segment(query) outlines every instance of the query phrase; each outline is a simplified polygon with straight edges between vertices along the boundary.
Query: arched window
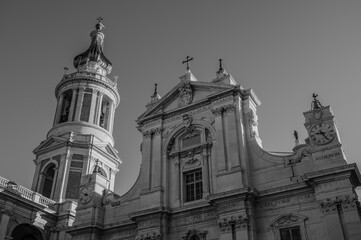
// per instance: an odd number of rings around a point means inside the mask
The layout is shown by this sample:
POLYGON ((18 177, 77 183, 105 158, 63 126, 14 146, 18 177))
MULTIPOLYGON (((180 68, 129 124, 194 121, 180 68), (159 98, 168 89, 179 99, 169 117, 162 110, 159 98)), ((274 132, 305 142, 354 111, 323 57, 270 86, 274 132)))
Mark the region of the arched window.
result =
POLYGON ((44 169, 43 173, 42 186, 42 188, 40 192, 42 195, 48 198, 51 198, 51 195, 54 181, 55 175, 55 166, 54 164, 50 164, 44 169))
POLYGON ((193 124, 191 118, 185 118, 183 127, 178 130, 171 138, 168 143, 166 150, 170 161, 172 161, 171 168, 174 168, 174 174, 172 182, 173 189, 171 198, 174 198, 174 203, 179 203, 179 205, 187 204, 195 201, 204 199, 211 192, 209 177, 212 146, 211 135, 210 130, 205 126, 198 124, 193 124))
POLYGON ((11 234, 11 239, 16 240, 42 240, 43 238, 43 237, 39 229, 36 227, 32 225, 28 224, 19 224, 19 225, 15 227, 11 234))

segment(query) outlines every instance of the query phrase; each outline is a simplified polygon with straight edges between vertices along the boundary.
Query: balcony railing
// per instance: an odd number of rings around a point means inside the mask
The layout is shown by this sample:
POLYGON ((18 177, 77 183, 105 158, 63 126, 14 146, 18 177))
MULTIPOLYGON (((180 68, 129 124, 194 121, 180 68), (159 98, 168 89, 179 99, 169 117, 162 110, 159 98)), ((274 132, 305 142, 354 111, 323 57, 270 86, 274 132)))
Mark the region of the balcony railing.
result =
POLYGON ((48 207, 51 207, 57 202, 55 201, 45 197, 40 194, 22 186, 15 183, 7 179, 0 176, 0 188, 6 189, 17 194, 22 197, 26 199, 48 207))

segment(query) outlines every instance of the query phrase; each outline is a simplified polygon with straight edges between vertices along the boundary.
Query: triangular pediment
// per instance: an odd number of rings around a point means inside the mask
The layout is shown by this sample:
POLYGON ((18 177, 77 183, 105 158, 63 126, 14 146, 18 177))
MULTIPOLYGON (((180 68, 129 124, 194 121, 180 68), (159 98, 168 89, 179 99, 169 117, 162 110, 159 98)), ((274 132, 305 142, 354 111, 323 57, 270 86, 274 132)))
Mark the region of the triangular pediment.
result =
POLYGON ((186 106, 190 106, 204 100, 207 100, 210 96, 214 96, 222 93, 229 90, 234 89, 234 85, 218 83, 208 82, 191 81, 187 82, 182 82, 177 85, 171 90, 163 97, 156 102, 149 106, 147 110, 138 118, 143 119, 163 113, 167 113, 186 106))
POLYGON ((109 144, 107 143, 98 143, 96 144, 95 145, 95 150, 98 150, 98 152, 102 152, 102 154, 105 154, 112 157, 112 158, 117 160, 117 161, 121 163, 121 161, 118 155, 118 153, 116 149, 109 144))
POLYGON ((66 142, 68 140, 58 137, 51 137, 40 143, 40 145, 33 150, 35 151, 33 151, 35 154, 44 150, 46 150, 53 147, 61 145, 61 144, 66 142))

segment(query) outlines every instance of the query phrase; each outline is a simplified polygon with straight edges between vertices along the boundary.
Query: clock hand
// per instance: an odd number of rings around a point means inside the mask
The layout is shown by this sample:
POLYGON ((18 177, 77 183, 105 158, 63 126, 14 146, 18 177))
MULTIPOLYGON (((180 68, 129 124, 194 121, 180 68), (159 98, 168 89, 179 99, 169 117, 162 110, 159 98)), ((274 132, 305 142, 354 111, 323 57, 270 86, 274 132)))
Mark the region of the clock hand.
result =
POLYGON ((325 134, 326 133, 320 130, 318 131, 320 132, 317 132, 314 134, 321 135, 327 140, 329 140, 325 134))

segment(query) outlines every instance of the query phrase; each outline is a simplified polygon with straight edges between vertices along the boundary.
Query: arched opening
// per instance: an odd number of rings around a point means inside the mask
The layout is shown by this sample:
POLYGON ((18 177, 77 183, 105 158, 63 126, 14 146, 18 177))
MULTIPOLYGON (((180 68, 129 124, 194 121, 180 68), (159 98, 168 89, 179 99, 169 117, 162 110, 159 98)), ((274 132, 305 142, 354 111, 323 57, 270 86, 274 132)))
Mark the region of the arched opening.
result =
POLYGON ((72 98, 72 90, 69 90, 63 93, 63 101, 62 106, 60 112, 60 116, 59 123, 66 122, 67 122, 69 117, 70 109, 72 98))
POLYGON ((54 181, 55 171, 55 166, 54 164, 50 164, 44 169, 43 174, 43 181, 42 188, 40 192, 42 195, 48 198, 51 198, 51 195, 54 181))
POLYGON ((32 225, 28 224, 21 224, 17 226, 16 226, 14 230, 12 232, 11 236, 13 240, 43 240, 43 237, 39 229, 32 225))

